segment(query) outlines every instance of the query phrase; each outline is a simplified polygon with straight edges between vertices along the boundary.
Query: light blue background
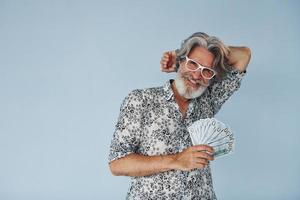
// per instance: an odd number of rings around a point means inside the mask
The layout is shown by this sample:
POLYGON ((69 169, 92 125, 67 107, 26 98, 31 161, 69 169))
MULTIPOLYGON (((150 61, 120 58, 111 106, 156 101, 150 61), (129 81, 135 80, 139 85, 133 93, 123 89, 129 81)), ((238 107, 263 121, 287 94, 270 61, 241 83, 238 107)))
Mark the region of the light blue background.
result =
POLYGON ((115 177, 110 174, 107 162, 109 147, 122 100, 132 89, 159 86, 176 74, 161 74, 159 63, 162 52, 180 47, 180 42, 194 32, 201 31, 219 37, 226 45, 249 46, 252 50, 252 59, 241 87, 222 108, 216 118, 229 124, 235 132, 236 140, 236 152, 232 155, 212 162, 214 186, 218 198, 223 200, 284 199, 300 199, 299 81, 300 68, 299 55, 300 36, 299 19, 299 1, 144 1, 20 1, 0 1, 0 200, 29 200, 124 199, 129 185, 129 177, 115 177))

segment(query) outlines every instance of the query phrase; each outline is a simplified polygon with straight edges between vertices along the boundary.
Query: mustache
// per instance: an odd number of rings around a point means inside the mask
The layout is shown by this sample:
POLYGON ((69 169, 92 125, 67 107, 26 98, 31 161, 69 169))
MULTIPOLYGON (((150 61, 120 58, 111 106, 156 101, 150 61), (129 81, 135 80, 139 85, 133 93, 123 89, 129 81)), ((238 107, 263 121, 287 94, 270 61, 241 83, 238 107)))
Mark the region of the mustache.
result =
POLYGON ((190 79, 196 82, 196 83, 206 87, 209 86, 210 82, 209 80, 209 83, 205 83, 203 80, 199 79, 197 80, 193 79, 192 75, 188 74, 184 74, 183 73, 182 78, 186 79, 190 79))

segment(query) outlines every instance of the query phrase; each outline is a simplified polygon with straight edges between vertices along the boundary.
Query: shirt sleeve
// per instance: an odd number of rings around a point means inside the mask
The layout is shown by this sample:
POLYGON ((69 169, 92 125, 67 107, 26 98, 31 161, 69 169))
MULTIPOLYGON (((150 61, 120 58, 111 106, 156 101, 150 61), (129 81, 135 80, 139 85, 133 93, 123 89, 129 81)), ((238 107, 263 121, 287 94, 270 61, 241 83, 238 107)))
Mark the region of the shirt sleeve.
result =
POLYGON ((245 71, 240 71, 234 68, 232 68, 220 81, 216 81, 211 84, 208 88, 210 92, 211 98, 211 102, 213 109, 214 116, 219 111, 222 106, 229 98, 232 94, 240 88, 241 82, 243 78, 246 73, 246 69, 245 71))
POLYGON ((126 96, 121 105, 120 109, 120 113, 116 124, 115 129, 111 143, 110 150, 108 158, 109 162, 123 157, 131 153, 136 153, 139 147, 140 139, 142 131, 141 124, 141 119, 143 107, 142 102, 142 95, 140 91, 136 90, 131 92, 126 96))

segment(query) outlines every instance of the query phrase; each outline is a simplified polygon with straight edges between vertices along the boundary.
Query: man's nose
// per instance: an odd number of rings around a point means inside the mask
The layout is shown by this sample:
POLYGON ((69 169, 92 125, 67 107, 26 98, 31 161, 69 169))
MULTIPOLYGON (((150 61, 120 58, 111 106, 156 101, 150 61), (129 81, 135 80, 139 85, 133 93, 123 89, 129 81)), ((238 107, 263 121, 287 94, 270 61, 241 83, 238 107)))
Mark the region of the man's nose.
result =
POLYGON ((204 80, 204 77, 202 75, 200 70, 196 70, 198 71, 194 71, 192 74, 193 79, 199 80, 198 79, 204 80))

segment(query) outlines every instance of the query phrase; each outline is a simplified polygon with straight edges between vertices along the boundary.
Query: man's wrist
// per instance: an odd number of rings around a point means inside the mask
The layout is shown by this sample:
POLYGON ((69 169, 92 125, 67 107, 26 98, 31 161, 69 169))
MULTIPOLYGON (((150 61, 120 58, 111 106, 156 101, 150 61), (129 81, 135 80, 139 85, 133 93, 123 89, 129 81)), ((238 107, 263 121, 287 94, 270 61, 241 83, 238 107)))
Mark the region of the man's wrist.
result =
POLYGON ((176 165, 177 161, 177 155, 175 154, 170 154, 166 155, 161 155, 162 163, 163 163, 163 167, 166 171, 171 170, 177 169, 176 165))

